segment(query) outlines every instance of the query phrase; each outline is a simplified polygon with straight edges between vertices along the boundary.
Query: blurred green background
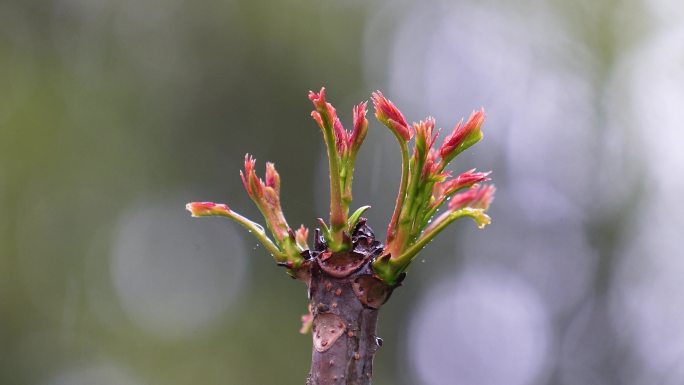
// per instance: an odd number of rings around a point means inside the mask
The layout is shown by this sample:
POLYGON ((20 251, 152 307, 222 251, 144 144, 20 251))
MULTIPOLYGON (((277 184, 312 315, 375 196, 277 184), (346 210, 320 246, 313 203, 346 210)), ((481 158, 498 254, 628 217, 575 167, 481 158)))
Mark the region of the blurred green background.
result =
MULTIPOLYGON (((499 191, 491 213, 494 223, 483 232, 463 221, 425 249, 405 283, 382 311, 379 330, 385 342, 376 359, 376 384, 492 384, 684 384, 684 262, 682 258, 684 171, 684 8, 679 0, 525 1, 429 1, 287 0, 267 1, 95 0, 15 1, 0 1, 0 384, 76 385, 83 384, 303 384, 310 361, 310 337, 296 333, 307 304, 304 286, 288 278, 240 227, 220 220, 191 220, 183 208, 186 201, 217 200, 254 219, 258 214, 243 190, 238 174, 245 152, 276 163, 282 178, 284 210, 291 225, 315 226, 315 218, 327 215, 327 172, 320 132, 310 118, 307 91, 323 86, 349 128, 352 106, 380 88, 414 122, 431 113, 446 131, 480 105, 488 110, 484 141, 457 162, 454 171, 491 169, 499 191)), ((371 203, 370 224, 381 238, 390 215, 399 176, 399 155, 392 135, 374 121, 358 160, 354 207, 371 203)))

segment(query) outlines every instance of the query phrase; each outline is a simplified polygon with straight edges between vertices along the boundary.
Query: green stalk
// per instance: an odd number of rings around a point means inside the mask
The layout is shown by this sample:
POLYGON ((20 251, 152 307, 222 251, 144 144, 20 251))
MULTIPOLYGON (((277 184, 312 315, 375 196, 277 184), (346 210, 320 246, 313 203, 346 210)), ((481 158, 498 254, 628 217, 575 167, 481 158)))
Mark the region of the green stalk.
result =
POLYGON ((348 214, 348 208, 352 201, 352 184, 355 165, 355 160, 356 154, 350 153, 347 158, 345 167, 344 168, 344 172, 341 176, 344 184, 342 200, 346 207, 346 211, 348 214))
POLYGON ((489 223, 490 219, 482 209, 463 208, 453 212, 444 214, 443 217, 427 229, 417 241, 408 248, 398 257, 390 259, 388 266, 377 272, 387 284, 393 284, 398 276, 406 269, 416 256, 430 241, 450 224, 454 221, 463 217, 470 217, 474 219, 480 229, 489 223))
POLYGON ((414 242, 428 223, 424 220, 429 200, 432 194, 432 190, 435 182, 426 181, 420 190, 420 196, 417 201, 419 204, 415 206, 411 213, 411 218, 413 218, 413 226, 410 233, 409 242, 414 242))
MULTIPOLYGON (((243 216, 231 210, 229 211, 223 211, 217 212, 207 215, 199 215, 202 216, 221 216, 229 218, 233 220, 248 230, 269 252, 277 262, 286 262, 290 260, 288 256, 281 251, 278 247, 267 235, 263 227, 259 224, 250 220, 243 216)), ((296 263, 299 261, 291 261, 296 263)))
POLYGON ((393 249, 402 251, 411 240, 414 224, 416 217, 413 215, 416 209, 420 204, 418 197, 421 185, 421 176, 424 160, 422 154, 416 152, 411 160, 410 169, 410 179, 406 196, 406 200, 400 216, 399 221, 396 240, 399 240, 401 243, 394 246, 393 249))
POLYGON ((340 184, 340 168, 334 135, 332 127, 333 122, 326 122, 323 129, 329 163, 330 177, 330 215, 331 239, 333 244, 329 245, 333 250, 338 251, 343 249, 346 245, 343 244, 343 233, 346 223, 347 213, 343 205, 340 184))
POLYGON ((421 216, 422 223, 421 227, 425 227, 428 222, 432 216, 434 216, 436 212, 439 208, 446 200, 454 195, 459 192, 470 188, 470 186, 465 186, 461 188, 456 190, 455 190, 448 194, 444 196, 439 200, 435 202, 434 206, 427 211, 426 213, 421 216))
POLYGON ((408 144, 403 138, 395 134, 399 143, 402 157, 402 172, 399 191, 397 197, 393 214, 387 231, 386 244, 390 244, 396 235, 397 229, 397 224, 406 195, 409 173, 409 165, 408 144))

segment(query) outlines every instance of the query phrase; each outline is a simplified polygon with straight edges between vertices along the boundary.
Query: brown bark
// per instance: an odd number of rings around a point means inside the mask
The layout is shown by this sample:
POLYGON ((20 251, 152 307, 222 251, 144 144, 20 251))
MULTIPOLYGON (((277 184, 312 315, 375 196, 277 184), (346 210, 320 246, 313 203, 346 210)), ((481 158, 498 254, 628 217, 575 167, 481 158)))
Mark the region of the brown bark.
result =
POLYGON ((374 276, 370 264, 382 249, 382 245, 374 239, 373 233, 362 220, 352 235, 353 249, 346 252, 330 253, 317 232, 314 250, 306 254, 310 258, 307 264, 308 273, 306 279, 308 284, 310 309, 313 315, 313 337, 312 364, 306 385, 371 385, 373 358, 383 341, 376 334, 378 309, 388 298, 393 288, 387 286, 374 276))

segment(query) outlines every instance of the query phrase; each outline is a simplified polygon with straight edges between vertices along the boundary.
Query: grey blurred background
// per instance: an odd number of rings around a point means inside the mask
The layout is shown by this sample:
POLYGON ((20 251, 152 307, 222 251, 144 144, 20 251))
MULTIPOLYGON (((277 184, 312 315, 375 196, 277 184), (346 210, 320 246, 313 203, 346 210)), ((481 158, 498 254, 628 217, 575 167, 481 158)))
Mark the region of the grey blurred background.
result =
MULTIPOLYGON (((431 113, 446 131, 475 108, 486 107, 485 140, 453 164, 454 171, 491 169, 498 191, 489 228, 480 232, 469 222, 457 223, 427 248, 412 267, 406 282, 382 311, 379 330, 386 343, 376 358, 376 385, 684 384, 684 210, 680 201, 684 193, 684 7, 680 0, 481 1, 237 0, 182 1, 178 0, 5 0, 0 3, 0 385, 303 384, 310 360, 310 337, 298 334, 299 316, 307 310, 304 286, 288 278, 243 229, 225 220, 192 220, 183 209, 186 201, 215 199, 257 219, 257 212, 242 189, 238 173, 245 152, 275 163, 282 176, 284 209, 291 225, 315 226, 315 217, 327 215, 327 172, 319 130, 311 120, 307 91, 324 85, 348 127, 352 106, 380 88, 414 122, 431 113)), ((354 207, 371 203, 370 224, 382 238, 391 211, 400 171, 398 150, 391 134, 374 120, 358 161, 354 207)))

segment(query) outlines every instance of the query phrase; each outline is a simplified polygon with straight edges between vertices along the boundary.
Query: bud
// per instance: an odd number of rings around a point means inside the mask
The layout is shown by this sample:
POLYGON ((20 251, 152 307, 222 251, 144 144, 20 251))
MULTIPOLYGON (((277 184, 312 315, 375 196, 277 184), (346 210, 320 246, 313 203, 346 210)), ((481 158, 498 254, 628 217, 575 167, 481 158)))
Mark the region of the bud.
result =
POLYGON ((348 137, 349 135, 342 125, 338 117, 335 116, 333 125, 333 129, 335 136, 335 141, 338 154, 342 155, 346 154, 348 146, 348 137))
POLYGON ((432 147, 437 139, 438 134, 433 135, 435 124, 434 118, 428 116, 428 118, 418 123, 413 123, 416 139, 414 149, 414 156, 417 162, 423 162, 422 177, 425 181, 433 181, 433 178, 439 174, 438 164, 436 164, 437 158, 437 154, 432 147))
POLYGON ((471 188, 464 192, 454 195, 449 204, 449 210, 458 210, 467 207, 475 209, 487 210, 494 198, 495 188, 493 185, 488 185, 482 186, 475 184, 471 188))
POLYGON ((468 188, 477 183, 484 182, 491 179, 487 176, 492 172, 475 172, 475 169, 471 169, 461 174, 456 178, 444 182, 436 183, 433 192, 433 198, 437 200, 451 195, 457 191, 464 188, 468 188))
POLYGON ((265 185, 274 189, 276 193, 280 193, 280 177, 275 168, 274 164, 271 162, 266 162, 265 180, 265 185))
POLYGON ((435 121, 433 117, 429 117, 425 120, 418 123, 413 123, 413 127, 415 131, 416 136, 416 140, 415 145, 418 150, 422 152, 427 151, 427 149, 431 149, 435 142, 438 134, 433 135, 435 121))
POLYGON ((302 325, 299 331, 302 334, 307 334, 311 332, 312 330, 314 317, 310 309, 308 313, 301 316, 301 321, 302 325))
POLYGON ((480 129, 485 119, 484 109, 473 112, 465 124, 461 120, 455 127, 452 133, 446 137, 439 151, 441 158, 442 156, 444 166, 452 159, 459 154, 482 139, 483 135, 480 129))
POLYGON ((263 184, 259 178, 257 177, 254 169, 256 161, 250 154, 246 154, 244 164, 244 173, 240 170, 241 179, 242 177, 243 184, 249 196, 253 199, 263 196, 263 184))
POLYGON ((453 181, 453 187, 459 189, 464 187, 468 187, 474 184, 490 180, 489 176, 491 173, 491 171, 487 172, 476 172, 474 168, 461 174, 455 179, 453 181))
POLYGON ((408 141, 413 137, 413 132, 403 115, 393 103, 384 97, 380 90, 373 93, 371 98, 373 102, 376 111, 375 115, 377 119, 393 131, 396 136, 401 138, 406 141, 408 141))
POLYGON ((439 167, 439 163, 437 160, 437 154, 434 149, 430 149, 426 157, 425 162, 423 166, 422 175, 423 179, 431 181, 436 181, 438 184, 449 176, 449 172, 440 173, 439 167))
POLYGON ((311 117, 315 120, 318 125, 323 129, 325 123, 323 121, 322 117, 319 112, 315 111, 312 111, 311 113, 311 117))
POLYGON ((307 228, 300 224, 300 228, 295 231, 295 236, 296 242, 301 248, 306 250, 309 249, 307 239, 308 241, 308 236, 309 232, 308 228, 307 228))
POLYGON ((255 168, 256 160, 248 154, 245 157, 245 170, 240 172, 244 184, 248 194, 257 206, 266 220, 268 225, 277 241, 280 243, 287 237, 288 226, 281 209, 279 196, 280 184, 280 178, 273 164, 269 162, 266 163, 265 182, 256 175, 255 168))
POLYGON ((222 215, 227 216, 230 212, 230 208, 225 204, 219 204, 212 202, 193 202, 186 204, 186 209, 191 213, 192 217, 202 217, 207 216, 222 215))
POLYGON ((348 141, 348 145, 353 154, 358 150, 365 138, 367 134, 368 128, 368 121, 366 117, 367 111, 367 102, 363 102, 353 107, 353 131, 350 136, 348 141))
POLYGON ((321 88, 320 92, 316 93, 310 90, 308 97, 313 102, 315 109, 311 114, 312 117, 317 123, 326 137, 328 129, 332 129, 337 153, 341 156, 347 153, 351 143, 350 133, 346 130, 344 128, 336 113, 335 108, 325 100, 325 88, 321 88))
POLYGON ((325 130, 325 127, 329 126, 331 127, 335 125, 336 120, 338 121, 335 108, 325 100, 325 88, 323 87, 318 94, 310 90, 308 96, 312 102, 316 110, 312 112, 312 116, 317 122, 321 129, 325 130))

